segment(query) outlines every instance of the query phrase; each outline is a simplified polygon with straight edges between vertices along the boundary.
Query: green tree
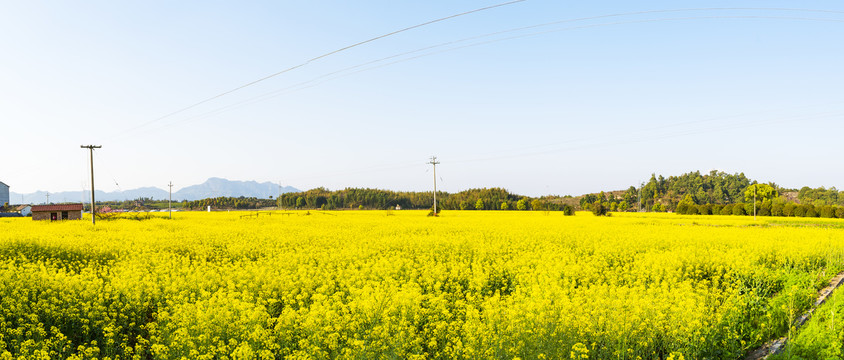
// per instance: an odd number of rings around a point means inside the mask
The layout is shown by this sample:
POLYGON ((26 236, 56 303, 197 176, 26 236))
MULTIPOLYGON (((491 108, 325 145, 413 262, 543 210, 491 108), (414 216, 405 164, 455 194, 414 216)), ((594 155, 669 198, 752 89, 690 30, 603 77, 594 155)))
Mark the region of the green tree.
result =
POLYGON ((518 199, 516 206, 517 210, 526 210, 527 208, 527 201, 524 199, 520 199, 519 201, 518 199))
POLYGON ((531 209, 534 210, 543 210, 543 207, 541 201, 537 199, 535 199, 531 201, 531 209))
POLYGON ((297 208, 301 208, 305 206, 306 203, 304 198, 302 197, 298 197, 295 203, 297 208))
POLYGON ((678 204, 676 210, 677 213, 682 214, 691 214, 690 207, 695 207, 695 203, 693 198, 692 195, 687 193, 684 197, 678 204))
POLYGON ((744 197, 745 201, 751 203, 755 201, 759 201, 772 200, 779 196, 775 188, 767 184, 752 184, 745 189, 744 193, 744 197), (755 198, 753 197, 755 192, 755 198))
POLYGON ((500 208, 502 210, 509 210, 509 205, 507 201, 501 203, 500 208))
POLYGON ((574 207, 571 206, 571 205, 565 204, 562 209, 564 216, 571 216, 575 215, 574 207))
POLYGON ((478 210, 484 210, 484 203, 482 199, 478 199, 475 204, 475 209, 478 210))

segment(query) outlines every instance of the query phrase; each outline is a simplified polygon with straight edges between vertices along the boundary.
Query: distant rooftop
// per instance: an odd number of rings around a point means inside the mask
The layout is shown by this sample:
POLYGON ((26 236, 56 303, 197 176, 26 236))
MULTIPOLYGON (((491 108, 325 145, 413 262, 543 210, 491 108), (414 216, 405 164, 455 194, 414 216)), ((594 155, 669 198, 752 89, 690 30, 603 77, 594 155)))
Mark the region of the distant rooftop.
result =
POLYGON ((80 203, 78 204, 70 204, 48 205, 38 205, 32 206, 31 211, 34 212, 59 211, 80 211, 83 209, 83 205, 80 203))

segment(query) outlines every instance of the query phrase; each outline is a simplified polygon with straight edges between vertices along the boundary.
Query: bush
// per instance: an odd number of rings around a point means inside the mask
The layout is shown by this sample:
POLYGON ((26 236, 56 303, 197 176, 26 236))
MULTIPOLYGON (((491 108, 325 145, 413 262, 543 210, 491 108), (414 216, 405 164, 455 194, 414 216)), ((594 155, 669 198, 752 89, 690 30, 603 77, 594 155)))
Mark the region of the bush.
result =
POLYGON ((572 205, 564 205, 562 209, 564 216, 571 216, 575 215, 575 211, 572 205))
POLYGON ((721 210, 720 214, 723 215, 732 215, 733 211, 733 206, 729 205, 725 205, 721 210))
POLYGON ((835 213, 837 218, 844 218, 844 207, 836 207, 835 209, 835 213))
POLYGON ((597 201, 592 204, 592 211, 595 216, 603 216, 607 215, 607 208, 600 202, 602 201, 597 201))
POLYGON ((459 209, 461 210, 465 210, 469 208, 469 206, 468 202, 464 200, 459 203, 459 209))
POLYGON ((772 214, 772 203, 770 200, 766 200, 761 202, 761 206, 757 209, 758 215, 763 216, 771 216, 772 214))
POLYGON ((711 207, 711 214, 713 215, 717 215, 721 214, 722 211, 724 206, 722 205, 717 204, 713 204, 711 207))
POLYGON ((791 217, 796 216, 795 212, 797 206, 793 203, 786 203, 783 207, 782 217, 783 216, 791 217))
POLYGON ((836 217, 835 210, 833 207, 834 206, 826 205, 825 206, 821 206, 818 210, 819 216, 825 218, 832 218, 836 217))
POLYGON ((785 216, 784 213, 784 205, 779 203, 774 203, 776 204, 772 204, 771 211, 771 215, 774 216, 785 216))
POLYGON ((739 216, 743 215, 747 215, 744 203, 737 203, 732 206, 732 215, 739 215, 739 216))
POLYGON ((793 216, 798 217, 805 217, 807 209, 805 205, 801 204, 794 206, 793 216))
POLYGON ((754 215, 754 210, 756 211, 756 215, 758 215, 759 210, 761 206, 761 201, 757 201, 754 209, 754 203, 746 203, 745 206, 745 213, 748 215, 754 215))

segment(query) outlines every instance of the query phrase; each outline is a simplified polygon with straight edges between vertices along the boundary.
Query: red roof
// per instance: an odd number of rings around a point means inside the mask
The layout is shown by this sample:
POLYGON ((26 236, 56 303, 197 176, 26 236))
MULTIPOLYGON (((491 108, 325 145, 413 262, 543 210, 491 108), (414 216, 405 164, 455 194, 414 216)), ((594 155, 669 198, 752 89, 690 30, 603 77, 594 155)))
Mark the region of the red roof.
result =
POLYGON ((81 211, 84 205, 80 204, 61 204, 59 205, 38 205, 32 206, 31 211, 34 212, 63 211, 81 211))

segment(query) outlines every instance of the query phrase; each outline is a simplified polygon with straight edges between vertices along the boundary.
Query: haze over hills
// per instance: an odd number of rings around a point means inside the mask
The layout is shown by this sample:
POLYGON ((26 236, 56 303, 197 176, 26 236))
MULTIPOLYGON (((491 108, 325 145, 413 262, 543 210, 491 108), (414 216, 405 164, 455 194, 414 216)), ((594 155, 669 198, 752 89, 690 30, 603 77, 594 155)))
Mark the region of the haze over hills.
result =
MULTIPOLYGON (((236 181, 219 178, 210 178, 203 183, 183 188, 173 193, 173 201, 194 200, 215 197, 246 197, 267 198, 271 196, 276 197, 280 191, 278 185, 271 182, 241 181, 236 181)), ((131 200, 139 198, 168 199, 168 190, 153 187, 145 187, 129 190, 107 192, 96 190, 96 201, 116 201, 131 200)), ((49 193, 50 203, 72 202, 89 201, 90 192, 72 191, 49 193)), ((40 204, 46 202, 48 191, 37 191, 33 193, 25 194, 10 192, 10 202, 15 204, 22 203, 40 204)), ((290 186, 281 187, 281 193, 299 192, 300 190, 290 186)))

